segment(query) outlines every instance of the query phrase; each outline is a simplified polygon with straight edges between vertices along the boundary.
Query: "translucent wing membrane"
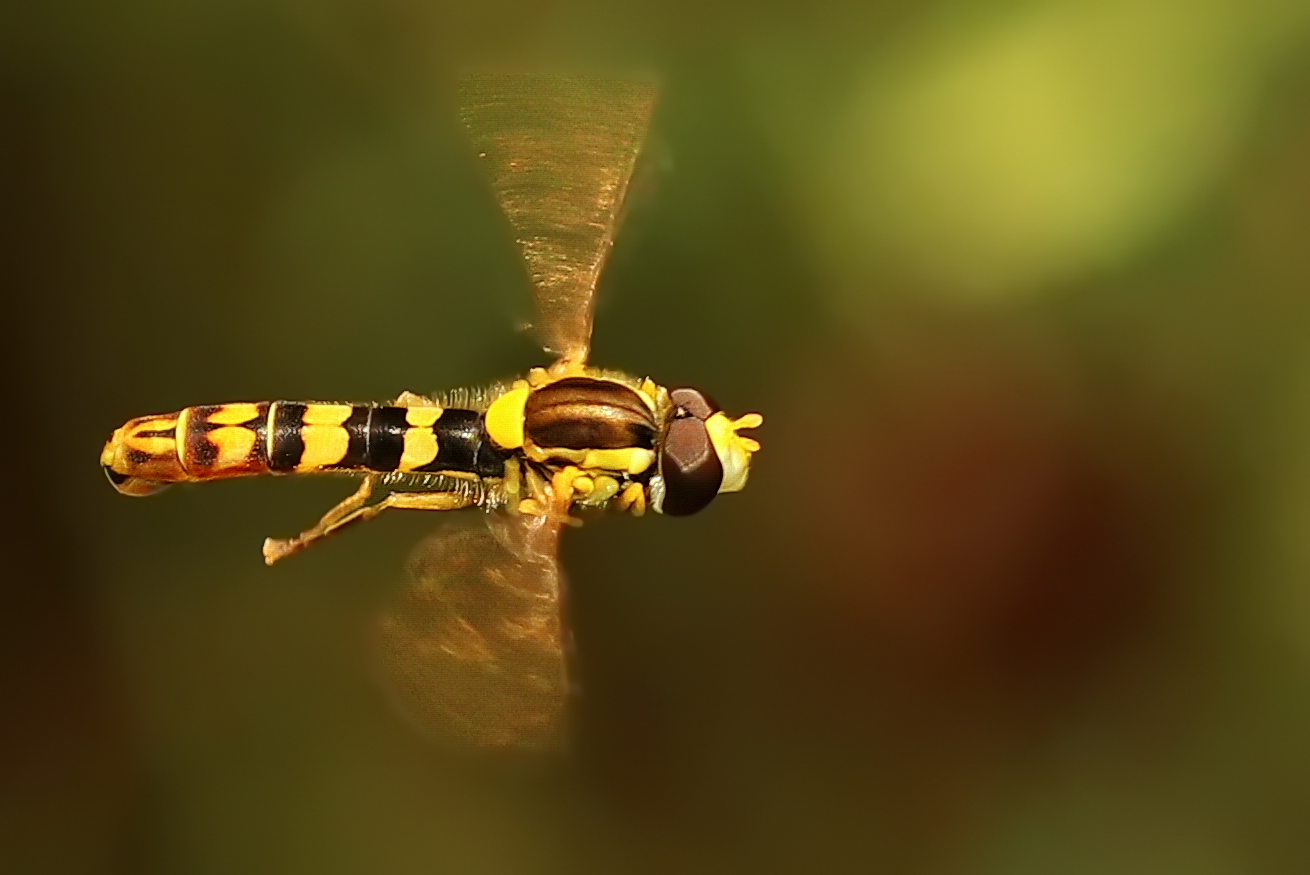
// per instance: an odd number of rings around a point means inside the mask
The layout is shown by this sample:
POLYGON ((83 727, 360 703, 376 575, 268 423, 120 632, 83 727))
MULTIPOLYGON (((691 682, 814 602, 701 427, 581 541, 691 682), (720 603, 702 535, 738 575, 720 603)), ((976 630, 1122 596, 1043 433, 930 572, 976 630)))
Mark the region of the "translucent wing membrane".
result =
POLYGON ((652 82, 543 75, 504 74, 467 76, 458 83, 461 113, 474 147, 489 172, 493 188, 527 262, 539 311, 542 340, 549 350, 571 361, 584 361, 589 348, 595 287, 612 242, 621 206, 654 104, 655 88, 652 82))
POLYGON ((560 614, 562 576, 556 557, 560 524, 541 517, 487 515, 473 526, 446 528, 422 541, 411 558, 409 585, 381 622, 380 653, 383 675, 400 708, 431 734, 489 746, 524 745, 554 746, 560 743, 567 684, 560 614))

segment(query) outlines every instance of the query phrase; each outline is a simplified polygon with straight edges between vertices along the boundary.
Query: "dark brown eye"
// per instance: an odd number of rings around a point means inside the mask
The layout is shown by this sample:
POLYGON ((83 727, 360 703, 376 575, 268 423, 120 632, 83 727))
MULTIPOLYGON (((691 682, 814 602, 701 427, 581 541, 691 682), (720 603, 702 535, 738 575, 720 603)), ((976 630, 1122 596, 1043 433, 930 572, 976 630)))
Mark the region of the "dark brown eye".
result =
POLYGON ((695 415, 671 421, 665 435, 661 460, 661 471, 666 489, 662 507, 663 514, 673 516, 690 515, 704 508, 717 494, 723 478, 723 468, 703 421, 695 415))
POLYGON ((706 420, 720 409, 716 403, 705 394, 696 389, 688 387, 672 389, 669 394, 670 400, 675 408, 675 417, 679 411, 684 411, 699 420, 706 420))

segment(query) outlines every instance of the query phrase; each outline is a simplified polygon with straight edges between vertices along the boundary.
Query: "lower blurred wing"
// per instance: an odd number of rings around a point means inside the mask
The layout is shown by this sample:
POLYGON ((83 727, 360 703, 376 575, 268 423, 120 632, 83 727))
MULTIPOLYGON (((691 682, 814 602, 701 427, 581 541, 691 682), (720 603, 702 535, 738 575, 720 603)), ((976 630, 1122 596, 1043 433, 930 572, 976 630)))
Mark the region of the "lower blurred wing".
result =
POLYGON ((560 524, 541 517, 488 515, 474 525, 445 528, 421 542, 410 560, 408 587, 382 619, 379 653, 384 680, 397 705, 426 733, 487 746, 553 746, 561 742, 567 682, 560 613, 562 574, 556 559, 560 524))

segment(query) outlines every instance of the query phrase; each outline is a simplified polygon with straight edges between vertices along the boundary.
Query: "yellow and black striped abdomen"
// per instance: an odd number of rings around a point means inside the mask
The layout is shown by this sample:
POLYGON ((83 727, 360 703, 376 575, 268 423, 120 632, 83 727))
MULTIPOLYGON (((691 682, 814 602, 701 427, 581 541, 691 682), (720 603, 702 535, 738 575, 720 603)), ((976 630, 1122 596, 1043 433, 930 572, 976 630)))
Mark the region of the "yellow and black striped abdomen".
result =
POLYGON ((309 472, 331 470, 414 473, 457 471, 485 477, 501 477, 508 453, 497 448, 486 433, 483 414, 472 410, 426 406, 405 407, 314 404, 275 402, 270 412, 268 468, 277 473, 309 472))
POLYGON ((451 471, 486 477, 501 477, 509 451, 501 450, 487 436, 483 414, 473 410, 427 406, 404 407, 275 401, 190 407, 177 413, 135 418, 116 431, 103 450, 101 460, 109 479, 120 492, 131 495, 148 495, 171 483, 217 479, 270 472, 277 474, 349 471, 420 473, 451 471))

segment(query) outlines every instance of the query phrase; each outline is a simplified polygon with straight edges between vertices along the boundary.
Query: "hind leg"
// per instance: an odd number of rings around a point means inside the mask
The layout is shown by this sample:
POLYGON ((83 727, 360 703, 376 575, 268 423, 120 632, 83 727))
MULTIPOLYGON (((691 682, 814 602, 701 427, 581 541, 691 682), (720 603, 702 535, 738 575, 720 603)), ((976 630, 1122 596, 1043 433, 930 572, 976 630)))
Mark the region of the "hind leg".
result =
POLYGON ((372 505, 365 505, 377 478, 369 475, 355 493, 330 510, 316 525, 293 539, 265 539, 263 553, 266 564, 270 565, 305 548, 315 542, 336 532, 350 524, 370 520, 388 508, 402 508, 426 510, 456 510, 475 505, 478 499, 476 495, 450 492, 393 492, 372 505))

